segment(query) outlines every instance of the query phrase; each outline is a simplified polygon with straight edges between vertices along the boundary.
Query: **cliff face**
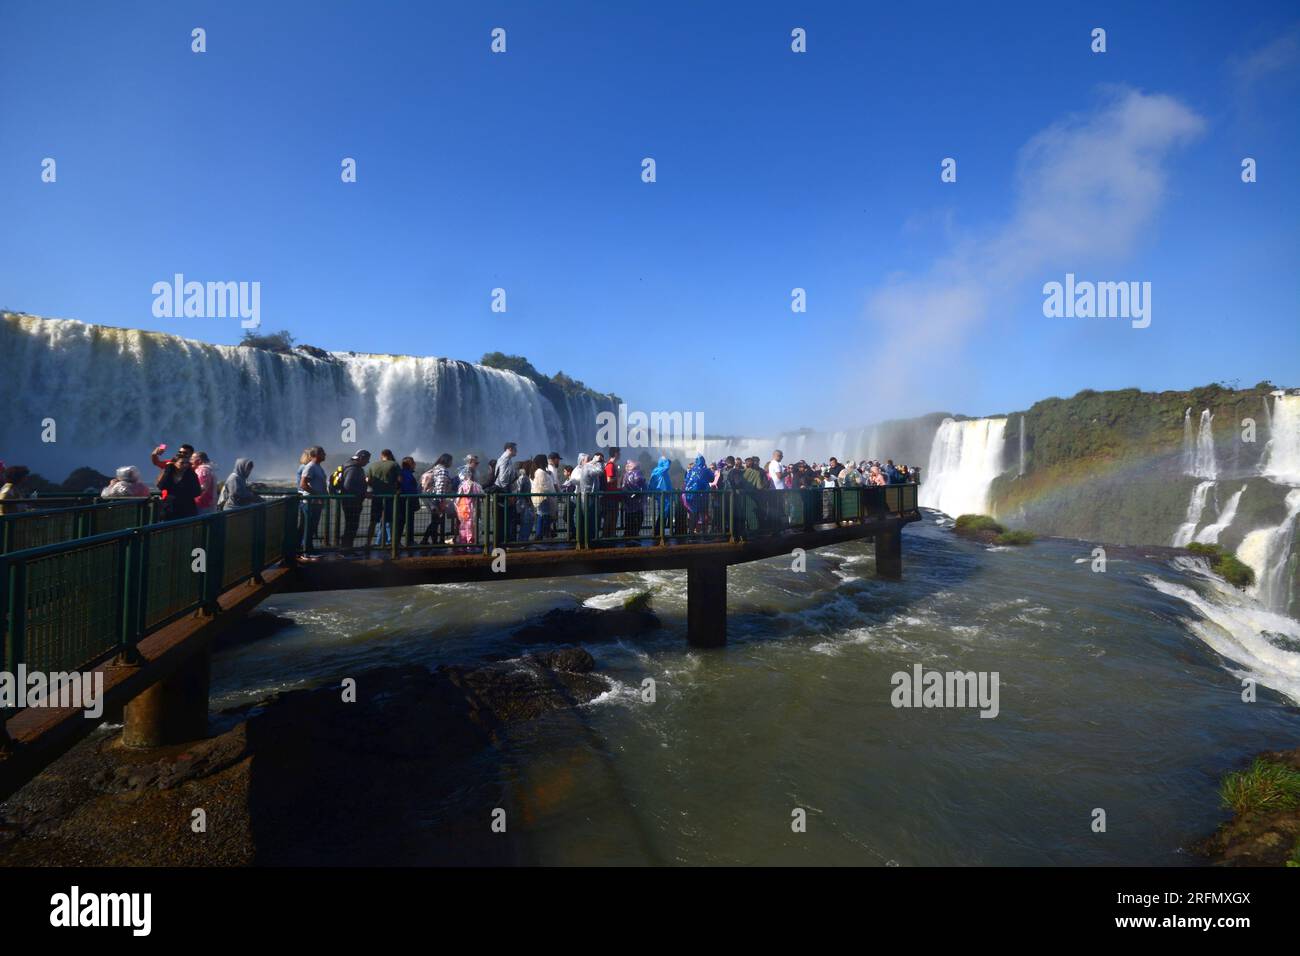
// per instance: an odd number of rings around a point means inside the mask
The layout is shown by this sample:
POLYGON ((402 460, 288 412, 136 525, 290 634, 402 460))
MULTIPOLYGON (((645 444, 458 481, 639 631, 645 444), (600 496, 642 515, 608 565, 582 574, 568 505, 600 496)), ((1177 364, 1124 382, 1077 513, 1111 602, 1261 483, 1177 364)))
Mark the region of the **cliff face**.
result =
POLYGON ((1085 392, 1068 399, 1049 399, 1007 417, 1004 468, 989 486, 990 510, 1004 523, 1045 533, 1121 544, 1184 545, 1193 541, 1217 543, 1252 567, 1257 576, 1256 596, 1275 611, 1300 611, 1300 577, 1295 546, 1300 480, 1300 395, 1286 394, 1265 382, 1246 390, 1215 386, 1156 394, 1137 391, 1085 392))

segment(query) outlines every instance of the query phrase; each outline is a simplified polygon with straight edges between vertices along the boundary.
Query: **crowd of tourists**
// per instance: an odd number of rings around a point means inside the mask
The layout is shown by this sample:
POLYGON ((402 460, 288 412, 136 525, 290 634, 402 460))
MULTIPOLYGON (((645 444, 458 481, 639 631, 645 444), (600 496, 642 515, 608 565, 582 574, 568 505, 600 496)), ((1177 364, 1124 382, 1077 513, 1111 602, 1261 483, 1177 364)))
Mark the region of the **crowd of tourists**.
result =
MULTIPOLYGON (((423 471, 410 455, 398 461, 391 450, 382 449, 377 460, 362 449, 327 474, 325 449, 316 445, 303 450, 294 483, 299 496, 301 548, 308 560, 317 546, 327 543, 355 554, 364 512, 369 519, 361 547, 417 548, 433 545, 472 548, 479 545, 485 521, 490 516, 498 539, 509 543, 574 539, 581 524, 588 538, 627 539, 713 533, 723 515, 716 492, 738 492, 739 510, 732 518, 741 534, 759 532, 791 517, 790 495, 780 499, 764 493, 776 490, 825 491, 915 482, 916 470, 888 461, 787 462, 779 449, 763 464, 758 456, 728 456, 710 464, 701 454, 684 470, 662 455, 652 468, 648 456, 624 461, 619 448, 579 455, 576 464, 564 464, 557 452, 521 458, 515 442, 507 442, 499 456, 482 466, 477 455, 469 454, 457 465, 448 452, 423 471), (338 520, 330 521, 322 538, 322 516, 336 499, 338 520)), ((253 460, 240 457, 223 483, 217 483, 216 467, 207 454, 183 443, 168 457, 166 444, 155 447, 149 459, 159 471, 152 489, 133 466, 122 466, 100 494, 103 499, 140 498, 158 492, 164 521, 248 506, 262 499, 251 483, 253 460)), ((3 469, 4 483, 0 488, 0 514, 14 508, 29 472, 22 465, 3 469)))

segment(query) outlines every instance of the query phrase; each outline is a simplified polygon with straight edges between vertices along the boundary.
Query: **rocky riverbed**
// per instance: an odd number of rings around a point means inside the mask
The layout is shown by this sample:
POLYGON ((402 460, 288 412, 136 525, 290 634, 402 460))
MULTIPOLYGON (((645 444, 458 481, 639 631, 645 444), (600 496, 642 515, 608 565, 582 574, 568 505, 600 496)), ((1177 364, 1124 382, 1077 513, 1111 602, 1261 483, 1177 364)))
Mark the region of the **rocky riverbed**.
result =
POLYGON ((534 720, 577 720, 573 710, 609 689, 586 650, 567 646, 540 654, 471 666, 375 668, 356 675, 355 696, 336 686, 288 692, 212 718, 213 736, 187 745, 143 752, 122 748, 119 729, 103 727, 0 806, 0 865, 377 865, 529 862, 527 845, 491 830, 494 809, 525 813, 538 796, 512 780, 499 752, 506 738, 534 720))

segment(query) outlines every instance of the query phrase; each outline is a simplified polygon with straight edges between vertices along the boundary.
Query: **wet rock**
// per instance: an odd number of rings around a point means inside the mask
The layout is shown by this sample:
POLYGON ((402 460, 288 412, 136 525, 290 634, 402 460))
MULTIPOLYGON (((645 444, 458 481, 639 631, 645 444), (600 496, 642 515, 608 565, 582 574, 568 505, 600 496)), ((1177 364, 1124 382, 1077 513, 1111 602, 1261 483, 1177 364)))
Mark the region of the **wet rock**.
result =
POLYGON ((539 622, 525 625, 514 632, 513 638, 525 643, 560 643, 569 644, 605 641, 641 634, 660 628, 662 623, 653 612, 634 605, 630 608, 602 609, 582 606, 555 609, 546 613, 539 622))

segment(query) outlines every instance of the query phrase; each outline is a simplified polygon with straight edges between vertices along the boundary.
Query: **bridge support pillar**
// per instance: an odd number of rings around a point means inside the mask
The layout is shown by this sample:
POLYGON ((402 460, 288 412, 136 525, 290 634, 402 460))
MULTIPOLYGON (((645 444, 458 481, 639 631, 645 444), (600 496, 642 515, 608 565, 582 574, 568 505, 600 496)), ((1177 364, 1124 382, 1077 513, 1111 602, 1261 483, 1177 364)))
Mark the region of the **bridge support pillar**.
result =
POLYGON ((902 562, 901 529, 897 528, 876 533, 875 541, 876 574, 881 577, 898 578, 902 576, 902 562))
POLYGON ((135 749, 145 749, 200 739, 207 736, 211 653, 206 648, 186 662, 171 676, 157 682, 125 704, 122 745, 135 749))
POLYGON ((717 647, 726 644, 726 605, 727 601, 726 566, 721 560, 689 564, 687 572, 688 607, 687 611, 688 641, 693 647, 717 647))

